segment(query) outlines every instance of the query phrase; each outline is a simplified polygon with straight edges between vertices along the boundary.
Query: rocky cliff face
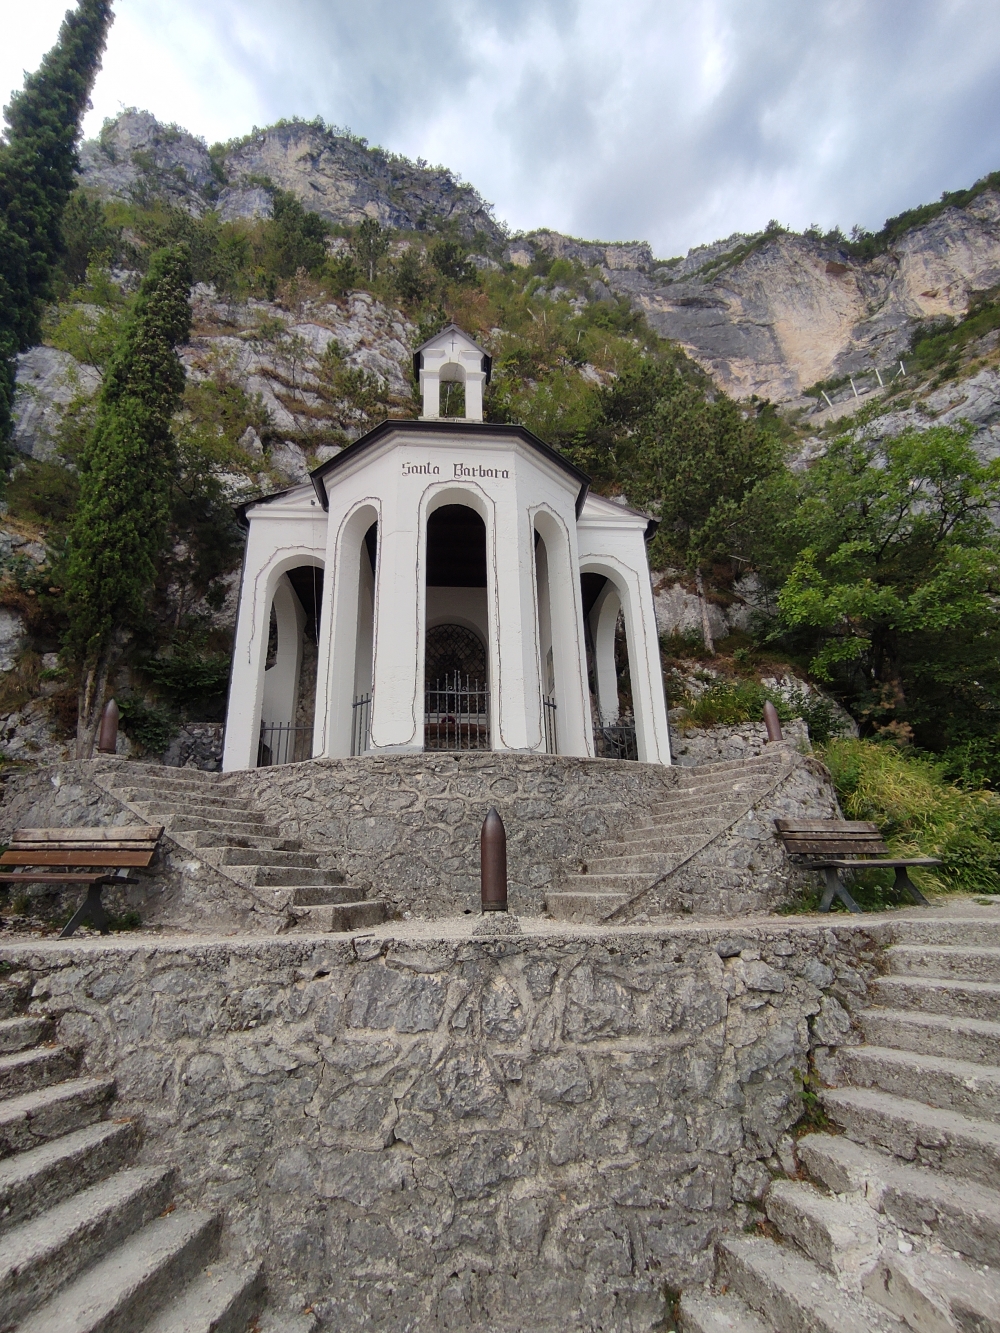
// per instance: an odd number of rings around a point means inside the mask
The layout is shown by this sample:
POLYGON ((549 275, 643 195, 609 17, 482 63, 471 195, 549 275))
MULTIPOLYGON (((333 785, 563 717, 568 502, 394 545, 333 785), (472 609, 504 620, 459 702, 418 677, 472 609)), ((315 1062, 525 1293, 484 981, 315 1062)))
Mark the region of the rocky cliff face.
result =
POLYGON ((893 367, 907 351, 915 324, 942 316, 962 317, 972 295, 1000 284, 1000 195, 988 191, 964 209, 949 208, 925 225, 908 231, 889 252, 869 261, 856 261, 834 245, 800 236, 780 234, 770 238, 737 236, 693 251, 684 259, 664 266, 653 261, 647 245, 589 245, 549 232, 538 232, 508 248, 513 262, 531 263, 537 250, 601 267, 603 283, 613 292, 626 295, 661 335, 677 341, 730 393, 741 398, 753 394, 779 402, 793 401, 817 381, 893 367))
MULTIPOLYGON (((541 254, 578 261, 600 272, 592 291, 594 300, 623 294, 662 336, 678 341, 724 389, 738 397, 757 395, 782 404, 798 401, 804 389, 820 381, 892 368, 908 350, 913 327, 922 320, 965 314, 971 294, 1000 285, 1000 195, 988 191, 963 208, 950 208, 904 234, 887 252, 867 261, 856 260, 834 243, 791 234, 737 235, 694 249, 681 259, 658 261, 647 243, 588 243, 544 229, 511 241, 503 254, 507 262, 527 267, 541 254)), ((204 142, 145 113, 127 110, 82 149, 82 183, 103 197, 147 199, 156 195, 199 215, 212 207, 226 220, 270 214, 268 180, 332 222, 352 225, 369 216, 397 230, 425 230, 451 223, 468 240, 478 234, 499 247, 505 236, 480 195, 446 170, 409 162, 316 123, 292 122, 256 131, 242 141, 209 151, 204 142)))
POLYGON ((502 233, 479 193, 444 169, 415 164, 315 123, 292 122, 257 131, 243 141, 211 152, 203 141, 173 126, 162 126, 150 113, 128 110, 106 126, 99 139, 85 143, 81 151, 82 183, 101 197, 145 200, 156 195, 199 216, 211 207, 219 210, 224 220, 270 215, 270 196, 261 184, 266 180, 298 197, 304 206, 335 223, 354 225, 369 216, 394 229, 419 230, 450 222, 468 239, 480 232, 497 241, 502 233))

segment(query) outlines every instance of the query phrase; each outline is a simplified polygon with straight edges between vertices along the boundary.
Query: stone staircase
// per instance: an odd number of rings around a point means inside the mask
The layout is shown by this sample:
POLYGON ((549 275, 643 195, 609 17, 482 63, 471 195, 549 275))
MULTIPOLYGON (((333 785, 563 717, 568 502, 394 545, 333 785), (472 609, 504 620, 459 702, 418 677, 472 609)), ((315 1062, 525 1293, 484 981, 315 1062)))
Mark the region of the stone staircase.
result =
POLYGON ((173 1201, 174 1170, 169 1166, 134 1166, 141 1136, 135 1120, 107 1118, 113 1110, 114 1079, 81 1076, 75 1053, 53 1041, 53 1022, 43 1013, 25 1012, 28 978, 15 975, 0 984, 0 1329, 28 1333, 248 1333, 252 1329, 305 1333, 315 1325, 311 1318, 280 1324, 262 1312, 264 1284, 260 1265, 219 1262, 221 1217, 215 1212, 176 1207, 173 1201))
MULTIPOLYGON (((678 769, 678 783, 664 800, 652 806, 642 822, 624 830, 619 837, 596 846, 582 870, 566 874, 561 890, 547 894, 546 909, 557 920, 600 922, 625 918, 653 890, 663 889, 675 873, 727 832, 786 777, 791 769, 789 749, 779 744, 758 757, 678 769)), ((718 880, 725 879, 725 867, 718 867, 718 880)))
POLYGON ((729 1235, 718 1243, 714 1292, 683 1294, 678 1327, 685 1333, 906 1333, 1000 1333, 1000 909, 951 908, 899 919, 894 926, 895 943, 886 951, 890 971, 875 982, 875 1005, 859 1015, 866 1044, 840 1048, 838 1086, 820 1093, 825 1114, 842 1133, 811 1133, 797 1141, 798 1178, 774 1180, 764 1198, 766 1218, 755 1234, 729 1235))
POLYGON ((146 822, 164 825, 172 840, 253 896, 269 912, 285 916, 288 924, 319 931, 347 931, 381 924, 388 914, 383 900, 359 898, 356 886, 345 885, 343 874, 323 865, 334 853, 314 848, 306 849, 296 840, 282 838, 278 826, 269 823, 245 792, 238 791, 229 775, 130 762, 117 763, 103 770, 101 785, 146 822))

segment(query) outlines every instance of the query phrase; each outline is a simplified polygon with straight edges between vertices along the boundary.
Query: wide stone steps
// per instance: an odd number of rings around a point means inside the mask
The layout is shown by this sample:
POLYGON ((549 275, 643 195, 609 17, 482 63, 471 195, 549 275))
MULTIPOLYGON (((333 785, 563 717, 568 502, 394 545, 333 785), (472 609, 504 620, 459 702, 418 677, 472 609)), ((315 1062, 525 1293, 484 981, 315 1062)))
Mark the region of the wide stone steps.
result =
POLYGON ((0 1102, 0 1158, 29 1149, 79 1127, 100 1119, 114 1092, 114 1080, 109 1078, 83 1078, 69 1080, 52 1086, 0 1102))
POLYGON ((684 1292, 679 1303, 678 1333, 776 1333, 771 1324, 766 1324, 739 1298, 728 1294, 716 1296, 703 1296, 684 1292))
POLYGON ((822 1193, 809 1183, 792 1180, 775 1180, 767 1191, 765 1202, 767 1217, 782 1234, 793 1237, 800 1249, 817 1264, 840 1281, 859 1282, 879 1252, 879 1233, 876 1213, 867 1203, 844 1199, 822 1193))
POLYGON ((135 806, 153 822, 161 823, 167 827, 179 827, 176 823, 170 824, 171 820, 197 820, 193 827, 221 828, 240 832, 257 830, 278 836, 277 826, 269 825, 264 814, 253 810, 244 805, 230 811, 212 807, 206 807, 195 801, 179 801, 171 798, 167 800, 133 802, 135 806))
POLYGON ((819 1095, 826 1114, 856 1142, 884 1148, 904 1160, 923 1163, 954 1175, 976 1180, 996 1180, 1000 1171, 1000 1127, 990 1122, 951 1110, 929 1106, 920 1101, 901 1098, 877 1089, 846 1087, 822 1090, 819 1095))
POLYGON ((293 913, 301 929, 328 932, 352 931, 366 929, 383 923, 389 914, 384 900, 359 900, 361 901, 295 907, 293 913))
POLYGON ((246 804, 237 797, 205 794, 186 788, 172 788, 166 785, 162 787, 127 787, 115 788, 116 794, 122 798, 135 803, 157 803, 167 800, 175 803, 188 805, 193 804, 208 811, 216 810, 228 813, 238 813, 246 808, 246 804))
POLYGON ((1000 947, 1000 912, 994 911, 981 915, 947 915, 947 908, 938 907, 931 917, 901 917, 893 923, 893 935, 897 946, 919 943, 932 946, 1000 947))
POLYGON ((992 983, 962 982, 933 978, 882 976, 874 981, 874 996, 881 1004, 894 1009, 914 1009, 927 1013, 1000 1022, 1000 985, 992 983))
POLYGON ((932 1107, 956 1110, 965 1115, 1000 1120, 1000 1068, 966 1061, 883 1047, 860 1046, 843 1048, 840 1053, 840 1061, 844 1072, 853 1086, 879 1089, 905 1099, 921 1101, 932 1107))
POLYGON ((737 1296, 781 1333, 891 1333, 900 1333, 899 1321, 863 1296, 845 1291, 833 1277, 791 1245, 781 1245, 766 1237, 726 1236, 717 1246, 718 1266, 716 1280, 737 1296))
MULTIPOLYGON (((143 1333, 243 1333, 252 1328, 260 1331, 264 1327, 259 1322, 251 1323, 264 1295, 264 1280, 260 1264, 227 1268, 213 1263, 211 1268, 199 1275, 185 1290, 143 1328, 143 1333)), ((310 1320, 309 1327, 314 1326, 314 1321, 310 1320)))
POLYGON ((594 893, 569 891, 548 893, 546 897, 546 907, 553 919, 574 922, 600 921, 629 901, 628 893, 594 893))
POLYGON ((80 1129, 71 1131, 52 1141, 0 1161, 0 1231, 31 1218, 128 1164, 139 1144, 139 1131, 136 1122, 97 1121, 80 1129))
POLYGON ((843 1135, 810 1134, 797 1141, 797 1156, 812 1178, 819 1181, 835 1194, 850 1194, 865 1198, 896 1226, 917 1236, 930 1229, 937 1241, 951 1251, 960 1253, 974 1262, 1000 1266, 1000 1191, 983 1182, 960 1179, 940 1171, 905 1163, 887 1153, 860 1145, 843 1135))
POLYGON ((887 1047, 984 1065, 1000 1066, 1000 1022, 901 1010, 870 1008, 861 1013, 860 1022, 869 1045, 887 1047))
POLYGON ((129 771, 121 773, 110 789, 150 823, 161 823, 179 842, 235 884, 302 929, 326 932, 367 928, 385 921, 389 911, 383 900, 368 900, 357 885, 347 885, 341 871, 320 865, 321 858, 329 861, 330 852, 314 848, 303 849, 299 840, 282 838, 280 828, 228 779, 211 774, 193 778, 129 766, 129 771))
POLYGON ((35 1048, 0 1056, 0 1097, 16 1097, 59 1082, 72 1076, 76 1070, 76 1058, 72 1052, 61 1046, 35 1048))
POLYGON ((218 1247, 219 1218, 211 1213, 179 1212, 152 1220, 44 1304, 19 1326, 18 1333, 46 1333, 57 1328, 65 1333, 95 1333, 110 1328, 145 1329, 149 1317, 196 1273, 206 1260, 211 1261, 218 1247))
MULTIPOLYGON (((0 1144, 5 1155, 0 1162, 0 1329, 26 1333, 247 1333, 260 1311, 264 1289, 260 1266, 217 1264, 221 1219, 214 1213, 174 1209, 171 1203, 174 1169, 171 1165, 132 1166, 141 1135, 135 1122, 101 1120, 114 1090, 113 1079, 75 1078, 76 1059, 64 1046, 34 1044, 0 1056, 0 1122, 0 1144)), ((13 1014, 2 1021, 8 1046, 51 1035, 53 1023, 46 1015, 13 1014)))
POLYGON ((0 1020, 0 1052, 10 1054, 49 1040, 53 1031, 52 1021, 46 1016, 19 1015, 14 1017, 0 1020))
POLYGON ((888 952, 891 971, 895 975, 929 977, 939 979, 1000 984, 1000 947, 980 947, 913 944, 893 946, 888 952))
POLYGON ((16 1227, 0 1237, 0 1327, 19 1320, 52 1295, 59 1286, 162 1212, 170 1200, 174 1173, 169 1167, 132 1167, 95 1184, 35 1218, 16 1227))

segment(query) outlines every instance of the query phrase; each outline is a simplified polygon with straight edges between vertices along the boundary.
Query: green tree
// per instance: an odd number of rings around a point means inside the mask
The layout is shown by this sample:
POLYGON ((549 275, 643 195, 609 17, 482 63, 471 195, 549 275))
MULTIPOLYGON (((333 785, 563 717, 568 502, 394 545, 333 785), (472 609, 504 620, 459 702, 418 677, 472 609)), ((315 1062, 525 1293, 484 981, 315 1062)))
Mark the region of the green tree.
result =
POLYGON ((176 466, 176 446, 171 421, 182 400, 186 375, 175 348, 190 335, 190 260, 185 247, 174 247, 155 254, 109 364, 100 393, 95 428, 79 460, 80 500, 69 537, 64 586, 69 625, 64 647, 80 672, 77 741, 77 757, 90 757, 100 717, 109 673, 131 629, 143 621, 165 542, 176 466))
POLYGON ((382 262, 390 247, 390 237, 388 231, 382 227, 376 219, 366 217, 357 229, 352 244, 352 249, 355 260, 362 272, 366 274, 370 283, 374 282, 382 262))
POLYGON ((307 212, 295 196, 282 190, 275 190, 272 195, 273 215, 264 227, 264 265, 267 271, 280 278, 291 278, 300 268, 313 275, 321 269, 326 259, 326 240, 330 227, 317 213, 307 212))
POLYGON ((76 10, 66 14, 56 45, 45 56, 38 71, 27 77, 23 90, 14 93, 5 114, 8 129, 0 148, 0 441, 9 438, 16 371, 14 356, 39 341, 41 313, 50 294, 53 271, 63 248, 62 215, 74 188, 79 127, 100 62, 112 16, 110 0, 81 0, 76 10))
POLYGON ((944 748, 968 735, 995 732, 1000 713, 1000 602, 1000 537, 994 524, 1000 507, 1000 460, 982 464, 971 445, 972 428, 937 427, 884 439, 844 436, 800 478, 797 506, 786 521, 786 537, 799 551, 777 601, 785 627, 809 634, 815 674, 840 683, 869 730, 895 726, 907 733, 913 728, 927 747, 944 748))

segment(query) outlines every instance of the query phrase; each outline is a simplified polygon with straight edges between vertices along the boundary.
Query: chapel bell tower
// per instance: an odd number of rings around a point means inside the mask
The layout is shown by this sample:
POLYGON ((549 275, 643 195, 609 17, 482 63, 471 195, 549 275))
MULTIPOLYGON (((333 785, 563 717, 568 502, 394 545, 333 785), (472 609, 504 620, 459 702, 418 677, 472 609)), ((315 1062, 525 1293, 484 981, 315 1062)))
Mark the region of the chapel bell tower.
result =
MULTIPOLYGON (((419 347, 414 353, 414 372, 419 384, 422 401, 421 420, 454 419, 483 422, 483 385, 490 382, 492 358, 456 325, 450 324, 419 347), (445 386, 445 399, 448 404, 453 395, 448 391, 452 385, 464 385, 464 411, 442 410, 442 386, 445 386)), ((454 394, 456 402, 461 395, 454 394)))

